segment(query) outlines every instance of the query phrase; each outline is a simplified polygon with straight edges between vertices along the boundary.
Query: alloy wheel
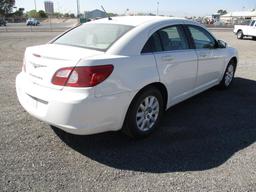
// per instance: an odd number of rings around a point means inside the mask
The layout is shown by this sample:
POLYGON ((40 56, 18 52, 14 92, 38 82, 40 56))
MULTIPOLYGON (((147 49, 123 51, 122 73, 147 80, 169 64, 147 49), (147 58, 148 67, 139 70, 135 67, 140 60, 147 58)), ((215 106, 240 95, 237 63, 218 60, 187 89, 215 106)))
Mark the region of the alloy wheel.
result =
POLYGON ((157 120, 159 113, 159 109, 160 107, 158 99, 154 96, 149 96, 142 100, 142 101, 139 106, 136 115, 136 122, 138 129, 144 132, 150 130, 155 124, 157 120))
POLYGON ((229 65, 225 74, 225 85, 228 86, 229 86, 233 79, 234 75, 234 66, 233 65, 229 65))

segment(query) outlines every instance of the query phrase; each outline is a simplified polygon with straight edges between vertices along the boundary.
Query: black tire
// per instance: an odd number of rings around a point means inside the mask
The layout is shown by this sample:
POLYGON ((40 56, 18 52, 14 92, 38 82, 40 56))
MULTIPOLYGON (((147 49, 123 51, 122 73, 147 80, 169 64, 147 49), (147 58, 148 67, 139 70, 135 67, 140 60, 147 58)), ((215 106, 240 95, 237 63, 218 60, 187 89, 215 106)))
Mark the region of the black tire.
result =
MULTIPOLYGON (((136 96, 133 100, 127 112, 122 131, 128 136, 134 138, 143 138, 149 136, 159 125, 159 123, 163 115, 164 109, 164 104, 163 97, 160 91, 156 88, 152 86, 150 86, 138 94, 136 96), (151 124, 152 127, 149 126, 151 125, 144 125, 148 127, 148 130, 141 130, 139 127, 137 122, 140 121, 137 119, 142 117, 137 117, 138 114, 140 109, 141 104, 146 100, 144 99, 149 98, 149 97, 155 101, 156 98, 159 107, 159 111, 158 116, 154 115, 156 118, 155 122, 151 124)), ((148 108, 146 111, 141 112, 139 112, 144 114, 142 118, 148 118, 150 119, 144 120, 143 125, 147 120, 147 124, 150 124, 151 118, 144 116, 148 116, 145 114, 149 114, 154 113, 153 108, 151 109, 148 108)))
POLYGON ((243 39, 244 35, 242 31, 240 29, 237 33, 237 39, 243 39))
POLYGON ((224 74, 222 80, 219 85, 219 88, 224 89, 226 89, 230 87, 231 86, 233 82, 236 69, 236 64, 234 60, 231 60, 227 66, 224 74), (233 68, 233 72, 232 77, 230 80, 227 80, 228 77, 227 76, 231 77, 230 68, 233 68))
POLYGON ((256 37, 255 36, 251 38, 254 39, 252 40, 256 41, 256 37))

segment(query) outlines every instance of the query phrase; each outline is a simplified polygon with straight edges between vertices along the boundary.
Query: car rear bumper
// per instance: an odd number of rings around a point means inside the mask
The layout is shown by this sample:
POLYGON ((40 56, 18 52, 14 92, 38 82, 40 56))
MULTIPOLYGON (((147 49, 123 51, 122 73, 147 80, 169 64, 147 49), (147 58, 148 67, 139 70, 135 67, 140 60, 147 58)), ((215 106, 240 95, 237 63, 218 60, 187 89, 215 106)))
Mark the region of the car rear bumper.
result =
POLYGON ((63 90, 58 90, 37 85, 27 79, 23 72, 16 77, 16 88, 18 99, 20 103, 28 113, 41 120, 72 134, 86 135, 109 131, 115 131, 121 129, 132 95, 129 93, 125 93, 103 97, 96 98, 95 96, 93 88, 79 89, 64 88, 63 90))

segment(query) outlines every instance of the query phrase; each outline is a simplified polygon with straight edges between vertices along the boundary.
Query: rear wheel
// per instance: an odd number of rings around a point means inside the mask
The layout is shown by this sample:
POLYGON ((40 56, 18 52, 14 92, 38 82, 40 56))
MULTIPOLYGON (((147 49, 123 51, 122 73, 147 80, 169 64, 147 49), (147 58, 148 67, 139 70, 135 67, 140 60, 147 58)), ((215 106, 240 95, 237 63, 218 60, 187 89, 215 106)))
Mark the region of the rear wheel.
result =
POLYGON ((129 136, 133 138, 142 138, 147 136, 151 134, 158 126, 161 118, 163 114, 164 106, 163 97, 160 91, 157 89, 153 87, 149 87, 149 88, 145 90, 141 93, 135 97, 135 98, 131 104, 127 113, 123 128, 124 133, 129 136))
POLYGON ((222 80, 219 85, 220 88, 225 89, 229 87, 232 83, 233 81, 236 68, 235 62, 232 59, 228 65, 226 69, 222 80))
POLYGON ((239 39, 243 39, 244 36, 242 31, 241 30, 237 32, 237 38, 239 39))
POLYGON ((252 40, 256 41, 256 36, 255 36, 251 38, 254 39, 252 40))

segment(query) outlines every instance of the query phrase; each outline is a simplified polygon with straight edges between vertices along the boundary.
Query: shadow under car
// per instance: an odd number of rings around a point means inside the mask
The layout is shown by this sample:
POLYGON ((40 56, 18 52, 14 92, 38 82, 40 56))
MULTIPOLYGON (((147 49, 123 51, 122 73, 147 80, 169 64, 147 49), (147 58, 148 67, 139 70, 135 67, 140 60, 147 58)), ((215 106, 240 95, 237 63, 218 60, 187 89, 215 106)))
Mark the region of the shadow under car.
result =
POLYGON ((83 136, 72 135, 55 128, 55 133, 69 146, 83 155, 105 165, 119 169, 145 172, 158 173, 205 170, 219 166, 229 159, 235 153, 253 144, 256 140, 256 81, 240 78, 236 78, 233 85, 227 91, 221 91, 213 88, 171 108, 166 112, 162 121, 160 128, 149 137, 142 140, 132 140, 118 132, 98 134, 99 135, 83 136))

